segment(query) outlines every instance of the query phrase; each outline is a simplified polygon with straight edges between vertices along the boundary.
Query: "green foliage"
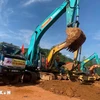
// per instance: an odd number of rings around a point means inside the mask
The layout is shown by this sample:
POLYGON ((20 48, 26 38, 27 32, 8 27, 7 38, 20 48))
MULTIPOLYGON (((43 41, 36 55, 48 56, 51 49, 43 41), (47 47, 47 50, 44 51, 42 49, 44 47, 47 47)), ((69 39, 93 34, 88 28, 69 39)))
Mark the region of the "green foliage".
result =
POLYGON ((86 58, 87 57, 83 56, 82 60, 83 62, 86 58))
POLYGON ((60 56, 60 61, 63 62, 72 62, 73 60, 72 59, 67 57, 61 53, 59 51, 58 55, 60 56))
MULTIPOLYGON (((59 52, 57 55, 59 55, 61 63, 62 62, 72 62, 72 59, 65 56, 66 55, 61 55, 63 54, 59 52)), ((50 49, 41 48, 40 46, 40 52, 47 57, 50 51, 50 49)), ((25 48, 25 53, 27 50, 27 48, 25 48)))
POLYGON ((49 49, 40 48, 40 52, 46 56, 47 57, 50 51, 49 49))

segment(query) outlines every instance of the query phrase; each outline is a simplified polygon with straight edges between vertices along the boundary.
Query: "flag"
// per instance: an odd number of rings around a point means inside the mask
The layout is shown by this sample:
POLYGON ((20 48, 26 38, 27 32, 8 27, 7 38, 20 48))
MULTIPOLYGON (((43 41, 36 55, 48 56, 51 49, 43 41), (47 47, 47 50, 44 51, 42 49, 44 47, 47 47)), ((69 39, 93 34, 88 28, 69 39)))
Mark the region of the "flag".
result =
POLYGON ((23 55, 25 51, 24 48, 24 44, 23 44, 21 49, 22 53, 23 55))

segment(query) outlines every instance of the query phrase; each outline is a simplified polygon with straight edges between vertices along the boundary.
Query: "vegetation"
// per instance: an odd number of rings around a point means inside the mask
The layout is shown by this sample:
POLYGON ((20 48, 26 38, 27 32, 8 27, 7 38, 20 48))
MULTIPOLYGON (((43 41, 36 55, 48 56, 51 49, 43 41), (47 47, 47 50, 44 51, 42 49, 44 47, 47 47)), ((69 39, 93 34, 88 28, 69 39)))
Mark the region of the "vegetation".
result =
MULTIPOLYGON (((61 53, 59 52, 58 54, 60 58, 60 61, 63 62, 72 62, 73 60, 72 59, 67 57, 61 53)), ((47 57, 50 51, 50 49, 48 49, 40 48, 41 53, 45 55, 47 57)), ((97 64, 95 60, 96 59, 94 59, 90 61, 85 64, 85 66, 89 67, 93 65, 93 64, 97 64)), ((87 57, 83 56, 82 60, 83 62, 86 58, 87 57)), ((25 48, 25 51, 27 51, 27 48, 25 48)))
MULTIPOLYGON (((72 62, 73 60, 72 59, 67 57, 61 53, 60 52, 56 54, 59 55, 61 63, 62 62, 72 62)), ((50 49, 48 49, 40 48, 41 53, 45 54, 46 58, 47 57, 50 51, 50 49)))

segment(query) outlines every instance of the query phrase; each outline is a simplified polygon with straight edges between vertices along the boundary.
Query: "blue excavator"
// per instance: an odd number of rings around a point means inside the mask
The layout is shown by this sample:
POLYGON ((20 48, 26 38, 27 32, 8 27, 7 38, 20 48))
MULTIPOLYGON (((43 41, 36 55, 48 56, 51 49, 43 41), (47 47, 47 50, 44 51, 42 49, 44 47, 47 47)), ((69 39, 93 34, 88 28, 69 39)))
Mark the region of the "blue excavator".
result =
POLYGON ((73 62, 71 62, 65 65, 64 68, 66 72, 67 69, 67 73, 69 71, 70 72, 69 76, 71 77, 69 78, 74 77, 75 78, 76 76, 76 79, 79 79, 81 83, 93 82, 97 80, 100 80, 100 60, 97 53, 94 53, 86 59, 81 62, 77 62, 79 63, 75 65, 77 66, 72 67, 71 64, 72 66, 73 62), (95 59, 95 64, 94 64, 90 66, 86 66, 87 63, 93 60, 95 59))
POLYGON ((100 61, 97 53, 93 53, 93 54, 83 61, 82 61, 80 65, 80 69, 82 72, 86 72, 87 68, 86 68, 85 64, 94 59, 96 60, 96 63, 99 67, 100 65, 100 61))
POLYGON ((80 66, 80 70, 83 74, 84 75, 79 75, 78 79, 79 79, 81 83, 92 82, 97 81, 95 80, 100 80, 100 60, 97 53, 95 53, 93 54, 83 61, 81 62, 80 66), (86 63, 87 63, 92 60, 95 59, 96 63, 96 66, 95 64, 89 67, 89 69, 86 65, 85 67, 86 63))
POLYGON ((66 29, 67 37, 65 46, 70 52, 74 52, 78 50, 82 45, 85 42, 86 38, 83 32, 79 27, 79 1, 81 0, 65 0, 62 4, 51 13, 41 24, 37 26, 31 38, 29 47, 25 56, 19 57, 14 57, 14 54, 12 58, 11 55, 3 54, 3 59, 1 59, 2 64, 1 62, 0 68, 1 72, 0 73, 1 76, 7 76, 7 77, 3 77, 3 81, 5 79, 9 84, 9 80, 14 80, 15 81, 17 77, 17 81, 20 77, 17 76, 20 76, 21 76, 21 81, 22 80, 27 79, 32 81, 36 79, 35 76, 37 76, 38 70, 38 62, 40 58, 40 53, 41 55, 39 48, 39 43, 41 39, 44 34, 50 27, 51 26, 65 13, 66 13, 66 22, 67 24, 66 29), (10 76, 14 76, 10 79, 10 78, 8 80, 8 77, 12 77, 10 76), (24 58, 25 63, 22 61, 23 59, 24 58), (8 61, 9 62, 10 60, 10 64, 7 64, 8 61), (7 63, 6 64, 4 63, 5 61, 7 63), (22 65, 25 67, 23 67, 20 66, 22 65), (21 67, 21 68, 21 72, 20 69, 19 67, 21 67), (18 64, 18 68, 17 66, 18 64), (17 73, 19 74, 16 74, 17 73))
POLYGON ((86 38, 82 31, 78 28, 77 28, 79 25, 79 20, 78 22, 79 16, 79 0, 65 0, 62 4, 51 13, 43 22, 39 25, 38 26, 35 30, 35 31, 32 36, 31 38, 30 45, 28 49, 28 51, 26 55, 26 60, 27 58, 26 65, 29 66, 35 66, 35 62, 37 65, 39 51, 38 49, 38 45, 40 41, 40 40, 44 34, 55 21, 64 13, 66 13, 66 17, 67 29, 66 28, 67 36, 68 36, 66 40, 66 47, 68 50, 73 52, 77 50, 84 42, 86 38), (75 16, 76 14, 76 19, 74 18, 75 16))

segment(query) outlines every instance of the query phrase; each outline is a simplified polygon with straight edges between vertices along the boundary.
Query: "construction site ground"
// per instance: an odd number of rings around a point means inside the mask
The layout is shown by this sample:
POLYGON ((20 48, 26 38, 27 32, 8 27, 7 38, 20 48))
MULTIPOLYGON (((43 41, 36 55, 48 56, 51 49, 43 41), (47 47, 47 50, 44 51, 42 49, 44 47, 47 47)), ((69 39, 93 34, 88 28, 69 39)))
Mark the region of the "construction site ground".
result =
POLYGON ((25 84, 9 85, 2 85, 1 83, 0 90, 0 100, 100 100, 100 81, 96 82, 92 84, 87 84, 83 85, 78 82, 74 82, 63 80, 53 80, 49 81, 40 81, 35 84, 25 84), (2 95, 1 93, 2 91, 2 95))

